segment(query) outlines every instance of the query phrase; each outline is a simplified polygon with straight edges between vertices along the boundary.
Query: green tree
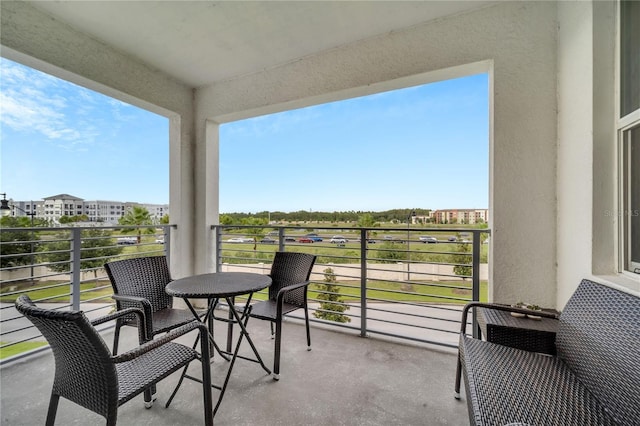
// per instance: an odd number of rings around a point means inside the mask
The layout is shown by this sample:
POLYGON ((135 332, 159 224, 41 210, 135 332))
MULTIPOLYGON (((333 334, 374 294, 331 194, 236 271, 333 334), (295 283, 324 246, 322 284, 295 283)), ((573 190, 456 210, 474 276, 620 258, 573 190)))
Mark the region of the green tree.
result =
POLYGON ((233 216, 229 214, 221 214, 219 220, 221 225, 233 225, 235 222, 235 220, 233 216))
MULTIPOLYGON (((99 228, 90 228, 82 231, 82 235, 81 250, 80 254, 81 260, 80 269, 101 268, 105 262, 105 258, 115 256, 121 254, 124 249, 120 246, 113 246, 112 231, 99 228)), ((56 241, 42 244, 40 258, 49 263, 48 267, 54 271, 59 272, 70 272, 70 253, 71 243, 67 238, 65 234, 61 234, 55 237, 56 241)), ((97 277, 97 269, 93 272, 97 277)))
MULTIPOLYGON (((152 219, 148 210, 144 207, 134 206, 132 210, 129 211, 119 219, 119 225, 134 226, 152 225, 153 223, 152 219)), ((137 243, 140 245, 143 228, 137 228, 133 229, 123 229, 121 233, 127 233, 137 231, 137 243)), ((148 228, 143 231, 148 234, 155 234, 155 229, 151 228, 148 228)))
POLYGON ((166 225, 170 223, 170 218, 168 214, 165 214, 160 220, 160 224, 166 225))
MULTIPOLYGON (((373 215, 369 213, 365 213, 358 217, 358 221, 356 225, 357 227, 366 228, 379 227, 379 223, 374 219, 373 215)), ((366 238, 368 242, 370 239, 371 230, 367 229, 366 234, 366 238)))
MULTIPOLYGON (((461 276, 468 276, 472 274, 472 265, 471 245, 468 243, 461 242, 459 237, 458 239, 459 242, 455 245, 454 252, 459 254, 452 254, 450 259, 451 263, 455 263, 456 265, 453 270, 456 275, 461 276)), ((466 277, 462 279, 466 279, 466 277)))
POLYGON ((58 221, 61 224, 67 224, 81 222, 85 222, 89 220, 87 215, 86 214, 82 214, 82 215, 73 216, 69 216, 65 215, 61 216, 58 221))
POLYGON ((402 261, 407 260, 408 255, 403 244, 401 249, 399 249, 401 244, 391 241, 384 241, 381 245, 379 250, 376 251, 376 258, 382 263, 394 263, 402 261))
MULTIPOLYGON (((27 217, 16 217, 9 216, 0 218, 0 228, 2 228, 0 235, 0 240, 2 244, 1 252, 0 267, 4 268, 28 265, 32 264, 32 257, 28 255, 38 250, 39 244, 39 232, 31 230, 20 230, 14 228, 26 228, 31 227, 31 219, 27 217)), ((34 226, 46 224, 45 220, 34 219, 34 226)))
POLYGON ((320 303, 320 310, 314 311, 314 316, 318 318, 341 323, 350 322, 352 319, 342 313, 351 308, 345 304, 339 303, 341 300, 339 293, 340 289, 336 284, 336 276, 332 268, 326 268, 324 271, 324 284, 319 285, 319 290, 322 291, 318 294, 317 298, 324 301, 320 303))
MULTIPOLYGON (((262 226, 267 224, 267 219, 261 218, 244 218, 241 222, 242 225, 255 226, 262 226)), ((264 228, 258 227, 254 227, 250 228, 243 229, 246 233, 254 238, 254 241, 259 238, 264 236, 264 228)))

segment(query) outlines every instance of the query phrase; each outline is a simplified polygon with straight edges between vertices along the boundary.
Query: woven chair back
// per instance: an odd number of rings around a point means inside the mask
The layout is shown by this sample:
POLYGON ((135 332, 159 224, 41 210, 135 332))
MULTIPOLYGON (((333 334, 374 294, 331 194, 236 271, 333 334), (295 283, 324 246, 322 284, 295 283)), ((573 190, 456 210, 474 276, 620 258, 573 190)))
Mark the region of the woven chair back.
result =
POLYGON ((561 314, 559 328, 556 338, 556 344, 558 355, 604 405, 612 408, 609 413, 622 425, 639 424, 640 412, 640 298, 588 280, 583 280, 561 314))
MULTIPOLYGON (((269 288, 269 295, 270 299, 275 300, 280 289, 288 285, 300 283, 308 280, 317 256, 305 253, 283 252, 276 252, 274 258, 270 275, 272 279, 272 284, 269 288)), ((304 307, 306 288, 302 288, 288 292, 285 298, 285 302, 295 306, 304 307)))
POLYGON ((118 401, 118 383, 117 374, 109 349, 82 311, 66 311, 45 309, 35 306, 27 295, 21 295, 16 301, 16 309, 32 322, 46 339, 52 350, 55 361, 55 374, 52 392, 106 417, 111 416, 117 411, 118 401))
MULTIPOLYGON (((150 256, 109 262, 104 265, 112 285, 114 294, 143 297, 151 302, 153 312, 172 307, 173 298, 168 295, 165 290, 166 285, 172 281, 166 257, 164 256, 150 256)), ((122 306, 118 301, 118 309, 123 309, 130 306, 122 306)))

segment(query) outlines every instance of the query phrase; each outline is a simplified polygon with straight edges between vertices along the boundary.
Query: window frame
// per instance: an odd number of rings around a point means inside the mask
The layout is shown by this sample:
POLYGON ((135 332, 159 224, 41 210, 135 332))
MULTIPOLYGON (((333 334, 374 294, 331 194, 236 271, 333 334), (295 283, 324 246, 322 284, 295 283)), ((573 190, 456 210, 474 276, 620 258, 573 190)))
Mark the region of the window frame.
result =
POLYGON ((630 160, 631 130, 640 129, 640 106, 622 117, 623 69, 622 47, 624 34, 622 32, 622 0, 617 0, 617 42, 616 55, 615 112, 618 171, 618 238, 618 272, 623 275, 637 279, 639 274, 636 270, 640 270, 640 262, 634 262, 631 258, 632 237, 631 232, 631 217, 638 212, 631 209, 631 194, 634 189, 638 193, 640 188, 632 188, 630 172, 631 165, 630 160))

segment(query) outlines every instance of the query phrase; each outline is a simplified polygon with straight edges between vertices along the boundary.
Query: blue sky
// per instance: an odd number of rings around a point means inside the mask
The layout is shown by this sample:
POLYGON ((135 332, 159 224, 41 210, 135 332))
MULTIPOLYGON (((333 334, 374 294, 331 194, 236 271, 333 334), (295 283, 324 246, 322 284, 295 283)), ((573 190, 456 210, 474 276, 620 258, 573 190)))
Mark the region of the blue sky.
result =
MULTIPOLYGON (((488 83, 486 74, 482 74, 224 124, 220 128, 220 212, 294 211, 299 210, 327 211, 368 210, 376 211, 399 208, 488 208, 488 83)), ((66 193, 90 200, 96 199, 161 203, 168 203, 168 122, 165 118, 4 59, 0 59, 0 121, 1 155, 0 190, 15 200, 38 200, 51 195, 66 193)))

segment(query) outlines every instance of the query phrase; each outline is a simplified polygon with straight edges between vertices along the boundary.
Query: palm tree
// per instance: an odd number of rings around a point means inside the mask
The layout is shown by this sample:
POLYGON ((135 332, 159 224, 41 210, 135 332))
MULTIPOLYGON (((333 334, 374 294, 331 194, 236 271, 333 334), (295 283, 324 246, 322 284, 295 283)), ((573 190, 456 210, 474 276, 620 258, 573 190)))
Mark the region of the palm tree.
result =
MULTIPOLYGON (((135 226, 148 225, 152 225, 153 223, 152 219, 148 210, 144 207, 134 206, 132 210, 130 210, 123 216, 119 220, 119 225, 135 226)), ((141 242, 141 238, 142 228, 137 228, 137 243, 140 244, 141 242)), ((144 232, 149 233, 154 233, 155 229, 149 228, 144 232)), ((121 232, 126 233, 133 231, 133 229, 125 229, 121 232)))

